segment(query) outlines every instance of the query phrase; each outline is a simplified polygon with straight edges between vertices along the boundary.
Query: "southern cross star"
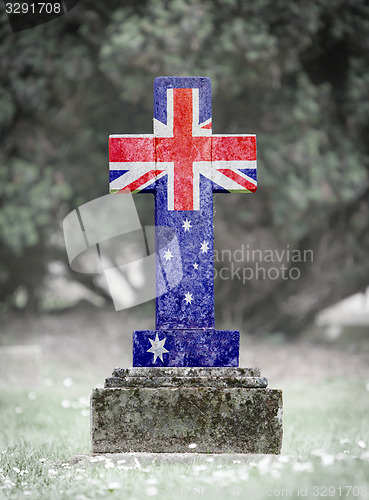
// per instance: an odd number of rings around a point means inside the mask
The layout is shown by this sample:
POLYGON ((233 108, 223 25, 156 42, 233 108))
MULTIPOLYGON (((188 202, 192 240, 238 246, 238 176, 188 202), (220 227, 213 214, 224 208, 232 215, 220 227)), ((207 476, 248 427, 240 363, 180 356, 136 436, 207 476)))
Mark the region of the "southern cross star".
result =
POLYGON ((169 250, 164 251, 164 257, 166 261, 171 260, 173 256, 172 252, 168 249, 169 250))
POLYGON ((166 340, 166 337, 161 340, 159 340, 158 335, 156 332, 156 336, 155 340, 149 339, 149 340, 151 344, 151 348, 146 351, 154 354, 154 358, 153 362, 155 363, 156 359, 159 357, 163 363, 163 354, 169 352, 168 350, 164 348, 164 344, 166 340))
POLYGON ((193 295, 189 292, 188 291, 185 295, 185 299, 184 299, 186 302, 186 304, 191 304, 193 300, 193 295))
POLYGON ((208 242, 204 241, 205 242, 201 243, 201 249, 202 253, 207 253, 207 252, 209 249, 208 242))
POLYGON ((184 228, 185 232, 190 230, 190 228, 192 228, 191 222, 186 218, 186 219, 183 223, 182 227, 184 228))

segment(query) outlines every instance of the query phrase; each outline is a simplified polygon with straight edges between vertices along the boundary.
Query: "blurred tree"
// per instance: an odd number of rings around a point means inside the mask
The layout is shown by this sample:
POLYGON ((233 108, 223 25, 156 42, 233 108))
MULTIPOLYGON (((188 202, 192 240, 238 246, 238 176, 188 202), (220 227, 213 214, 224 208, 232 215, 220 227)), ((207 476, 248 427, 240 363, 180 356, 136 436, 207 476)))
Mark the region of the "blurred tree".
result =
MULTIPOLYGON (((0 123, 2 136, 0 237, 1 241, 0 300, 10 297, 21 283, 35 299, 48 260, 55 259, 58 252, 51 239, 57 222, 69 209, 106 193, 107 137, 109 133, 151 133, 153 78, 160 75, 207 75, 212 78, 214 133, 256 133, 258 138, 260 187, 257 196, 234 195, 216 200, 216 248, 274 250, 286 252, 282 262, 259 262, 260 266, 298 268, 300 279, 264 279, 242 279, 242 269, 250 267, 255 276, 255 263, 246 260, 232 263, 241 269, 239 278, 215 281, 218 319, 244 328, 251 333, 258 331, 283 331, 291 334, 306 326, 318 310, 366 286, 369 281, 368 247, 369 148, 367 139, 369 130, 369 8, 364 0, 311 0, 299 3, 282 0, 260 0, 251 3, 240 0, 193 0, 107 1, 102 5, 86 0, 61 19, 12 36, 2 16, 0 123), (287 262, 286 250, 313 250, 313 262, 287 262)), ((217 268, 226 267, 231 277, 231 262, 218 260, 217 268)))

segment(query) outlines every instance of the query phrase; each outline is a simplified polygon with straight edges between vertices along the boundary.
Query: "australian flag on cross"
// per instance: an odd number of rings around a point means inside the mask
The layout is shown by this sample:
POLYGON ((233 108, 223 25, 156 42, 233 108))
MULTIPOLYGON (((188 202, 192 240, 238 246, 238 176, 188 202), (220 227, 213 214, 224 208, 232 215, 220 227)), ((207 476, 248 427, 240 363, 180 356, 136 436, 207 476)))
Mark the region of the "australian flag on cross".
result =
MULTIPOLYGON (((180 256, 174 254, 164 240, 157 236, 157 267, 166 270, 168 280, 176 270, 176 259, 181 258, 183 277, 179 285, 166 293, 162 293, 161 280, 157 279, 156 320, 156 331, 168 335, 169 330, 214 329, 213 202, 213 192, 255 192, 257 187, 256 176, 256 137, 252 135, 212 135, 211 94, 210 78, 158 77, 154 84, 154 134, 142 135, 112 135, 109 142, 110 158, 110 192, 153 192, 155 196, 155 224, 159 227, 166 227, 175 231, 179 245, 180 256)), ((163 359, 156 357, 154 367, 161 363, 165 366, 176 366, 167 342, 167 353, 163 354, 163 359)))

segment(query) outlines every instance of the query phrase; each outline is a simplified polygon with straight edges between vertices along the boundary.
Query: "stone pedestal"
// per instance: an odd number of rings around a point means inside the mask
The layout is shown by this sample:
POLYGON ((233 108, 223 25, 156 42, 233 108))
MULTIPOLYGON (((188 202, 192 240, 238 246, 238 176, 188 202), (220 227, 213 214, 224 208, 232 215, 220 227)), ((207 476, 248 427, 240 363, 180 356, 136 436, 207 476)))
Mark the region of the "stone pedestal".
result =
POLYGON ((111 378, 107 378, 103 389, 94 389, 91 398, 91 424, 92 452, 97 453, 138 452, 187 453, 191 451, 199 453, 280 453, 282 442, 282 390, 267 389, 267 380, 260 376, 260 370, 251 368, 178 368, 173 367, 159 368, 135 368, 115 369, 111 378), (196 447, 188 446, 195 443, 196 447))

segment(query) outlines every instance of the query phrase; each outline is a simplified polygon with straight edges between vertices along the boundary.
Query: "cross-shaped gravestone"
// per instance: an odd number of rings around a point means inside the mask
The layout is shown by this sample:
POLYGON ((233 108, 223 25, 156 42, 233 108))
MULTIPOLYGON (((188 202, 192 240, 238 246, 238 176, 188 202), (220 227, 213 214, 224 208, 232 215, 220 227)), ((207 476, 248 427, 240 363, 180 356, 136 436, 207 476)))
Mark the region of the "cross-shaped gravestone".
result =
POLYGON ((256 192, 256 137, 252 135, 212 135, 211 92, 210 78, 174 77, 159 77, 154 80, 154 135, 112 135, 109 142, 110 156, 110 193, 128 190, 134 192, 150 192, 155 194, 155 225, 161 228, 166 227, 175 232, 180 251, 158 231, 156 238, 157 265, 156 288, 156 331, 136 331, 133 335, 133 366, 238 366, 239 348, 239 331, 215 331, 214 312, 213 214, 213 192, 256 192), (183 276, 179 285, 167 292, 166 277, 176 274, 181 267, 183 276))

